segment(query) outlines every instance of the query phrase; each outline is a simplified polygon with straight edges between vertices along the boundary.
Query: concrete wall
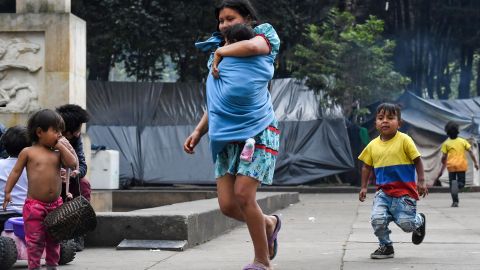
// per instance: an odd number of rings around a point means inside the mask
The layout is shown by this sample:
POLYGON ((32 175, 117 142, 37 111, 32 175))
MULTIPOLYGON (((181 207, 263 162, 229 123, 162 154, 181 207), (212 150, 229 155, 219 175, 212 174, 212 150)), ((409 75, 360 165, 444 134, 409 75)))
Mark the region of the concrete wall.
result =
MULTIPOLYGON (((79 18, 69 13, 23 13, 21 14, 0 14, 0 35, 30 39, 34 42, 40 38, 42 56, 41 71, 38 75, 32 73, 36 78, 35 86, 38 91, 38 103, 41 108, 54 108, 65 103, 75 103, 85 108, 86 104, 86 23, 79 18)), ((0 121, 7 127, 19 124, 25 124, 29 112, 15 112, 13 113, 0 113, 0 121)))
POLYGON ((147 208, 151 208, 191 201, 215 198, 217 196, 216 191, 192 191, 182 190, 178 191, 168 190, 93 190, 92 193, 91 203, 96 212, 125 212, 147 208))
MULTIPOLYGON (((127 212, 101 212, 97 213, 98 224, 96 230, 87 235, 86 242, 88 246, 117 246, 123 239, 136 240, 187 240, 187 247, 189 247, 200 244, 226 232, 241 224, 241 223, 225 216, 221 212, 219 208, 217 199, 210 199, 193 201, 164 206, 127 212)), ((299 201, 298 193, 262 193, 257 193, 257 201, 265 213, 270 213, 286 207, 299 201)))

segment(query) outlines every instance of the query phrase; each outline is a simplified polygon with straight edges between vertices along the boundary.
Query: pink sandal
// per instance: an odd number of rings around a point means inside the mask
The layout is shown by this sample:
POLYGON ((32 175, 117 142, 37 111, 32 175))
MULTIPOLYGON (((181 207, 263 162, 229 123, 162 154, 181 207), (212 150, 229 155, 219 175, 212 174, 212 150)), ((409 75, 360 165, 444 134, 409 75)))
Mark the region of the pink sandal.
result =
POLYGON ((252 263, 247 265, 243 268, 241 269, 244 270, 268 270, 268 268, 267 267, 263 265, 257 264, 252 263))

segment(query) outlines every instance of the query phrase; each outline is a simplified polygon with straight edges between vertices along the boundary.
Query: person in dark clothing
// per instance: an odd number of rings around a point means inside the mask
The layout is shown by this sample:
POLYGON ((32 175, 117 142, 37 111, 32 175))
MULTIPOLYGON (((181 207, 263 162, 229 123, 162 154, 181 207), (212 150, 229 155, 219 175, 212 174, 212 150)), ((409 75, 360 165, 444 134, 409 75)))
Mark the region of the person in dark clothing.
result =
MULTIPOLYGON (((69 191, 75 197, 81 195, 90 201, 91 193, 90 181, 85 177, 87 172, 87 165, 85 160, 85 156, 83 148, 83 143, 81 137, 81 129, 83 124, 89 121, 90 117, 86 110, 77 105, 71 104, 67 104, 55 109, 62 117, 65 123, 65 130, 63 134, 69 141, 76 153, 78 158, 79 167, 71 172, 69 191)), ((65 172, 61 175, 65 178, 65 172)))
MULTIPOLYGON (((85 177, 87 173, 87 168, 81 135, 81 131, 82 125, 90 120, 90 117, 87 111, 77 105, 71 104, 66 104, 55 109, 62 117, 65 123, 65 130, 62 135, 68 140, 76 152, 78 159, 78 168, 70 173, 69 191, 73 196, 74 198, 81 195, 90 201, 91 195, 91 186, 89 180, 85 177)), ((74 238, 76 245, 76 250, 80 251, 84 249, 84 241, 83 237, 74 238)), ((66 200, 66 186, 64 182, 62 192, 63 199, 66 200)), ((66 172, 63 168, 61 174, 63 181, 66 177, 66 172)))

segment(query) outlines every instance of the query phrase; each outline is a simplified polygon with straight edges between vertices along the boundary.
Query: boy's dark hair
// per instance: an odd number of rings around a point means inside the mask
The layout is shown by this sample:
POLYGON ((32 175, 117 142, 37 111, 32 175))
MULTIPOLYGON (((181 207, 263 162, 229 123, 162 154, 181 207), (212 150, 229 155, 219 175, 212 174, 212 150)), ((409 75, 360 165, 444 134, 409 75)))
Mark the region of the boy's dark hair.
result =
POLYGON ((386 114, 391 114, 397 116, 398 121, 401 121, 401 110, 399 106, 395 104, 389 103, 381 103, 377 108, 376 112, 377 116, 382 111, 386 114))
POLYGON ((450 139, 455 139, 458 137, 459 131, 459 125, 456 123, 452 121, 449 121, 445 126, 445 131, 450 139))
POLYGON ((236 24, 227 29, 224 34, 225 38, 229 43, 233 43, 244 40, 248 40, 254 37, 255 37, 255 33, 253 29, 249 26, 245 24, 236 24))
POLYGON ((83 123, 87 123, 90 119, 90 117, 87 111, 81 107, 77 105, 73 104, 67 104, 56 108, 56 112, 60 114, 63 119, 65 123, 65 132, 72 132, 72 133, 76 131, 80 128, 83 123))
POLYGON ((26 147, 31 146, 26 126, 15 126, 10 128, 4 133, 0 139, 0 143, 1 147, 5 149, 7 153, 10 157, 18 157, 19 153, 26 147))
POLYGON ((47 131, 51 126, 54 130, 64 131, 65 125, 63 118, 56 112, 52 110, 48 109, 44 109, 34 113, 28 120, 27 128, 29 137, 32 143, 38 142, 38 137, 36 133, 37 128, 41 128, 43 131, 47 131))
POLYGON ((225 8, 229 8, 234 10, 236 11, 243 17, 251 20, 251 26, 254 27, 258 24, 258 20, 257 13, 250 1, 246 0, 223 0, 216 6, 215 11, 215 18, 217 21, 217 31, 219 31, 219 14, 221 10, 225 8))

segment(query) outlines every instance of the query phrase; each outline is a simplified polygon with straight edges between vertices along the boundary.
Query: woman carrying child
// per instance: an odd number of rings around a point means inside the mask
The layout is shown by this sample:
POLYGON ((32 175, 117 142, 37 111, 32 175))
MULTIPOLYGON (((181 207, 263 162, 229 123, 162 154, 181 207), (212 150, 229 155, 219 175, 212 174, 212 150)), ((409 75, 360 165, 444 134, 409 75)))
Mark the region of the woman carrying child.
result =
MULTIPOLYGON (((218 199, 221 211, 229 217, 246 222, 253 243, 255 254, 254 261, 242 269, 273 269, 270 262, 276 255, 278 245, 277 235, 282 223, 277 215, 269 216, 264 214, 256 201, 256 192, 259 185, 272 183, 279 143, 279 133, 268 89, 268 83, 273 76, 273 64, 279 49, 280 41, 273 27, 268 24, 257 25, 256 12, 248 0, 224 0, 215 10, 217 29, 223 34, 234 25, 243 24, 253 27, 256 36, 250 39, 236 42, 229 41, 227 45, 219 47, 211 57, 209 63, 211 72, 207 80, 207 103, 208 113, 205 113, 196 128, 184 143, 184 150, 192 155, 201 137, 208 131, 211 143, 212 156, 215 163, 215 174, 217 182, 218 199), (251 161, 239 159, 245 142, 249 138, 255 139, 255 148, 251 161)), ((211 38, 214 42, 197 44, 197 47, 211 44, 215 46, 224 43, 218 35, 211 38)))

